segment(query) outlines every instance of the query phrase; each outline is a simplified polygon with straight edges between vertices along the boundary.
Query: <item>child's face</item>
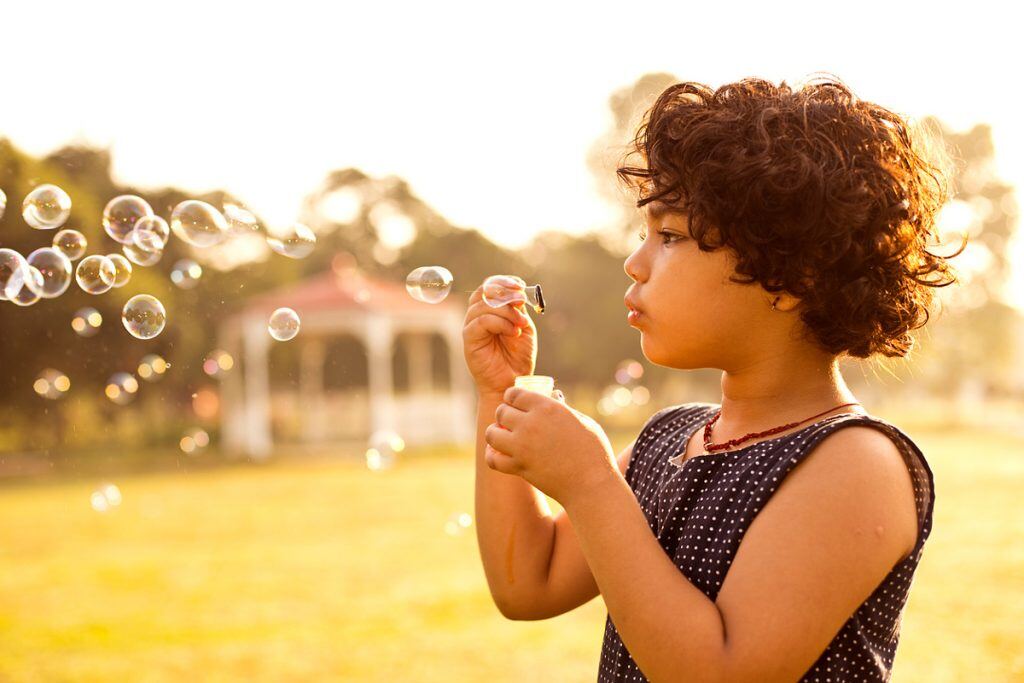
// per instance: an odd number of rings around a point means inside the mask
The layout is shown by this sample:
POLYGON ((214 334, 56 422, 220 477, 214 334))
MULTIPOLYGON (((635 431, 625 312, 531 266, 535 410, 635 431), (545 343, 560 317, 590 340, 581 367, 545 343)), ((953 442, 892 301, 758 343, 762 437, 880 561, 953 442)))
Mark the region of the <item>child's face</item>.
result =
POLYGON ((772 336, 788 333, 794 317, 772 312, 770 303, 775 297, 758 284, 744 285, 728 280, 734 272, 735 259, 731 251, 725 248, 710 252, 701 251, 689 233, 687 215, 679 213, 662 213, 664 206, 657 202, 644 207, 645 238, 624 263, 624 269, 634 282, 626 293, 626 306, 640 309, 641 314, 630 320, 630 324, 641 331, 641 346, 644 354, 652 363, 680 369, 717 368, 728 370, 741 367, 773 344, 772 336))

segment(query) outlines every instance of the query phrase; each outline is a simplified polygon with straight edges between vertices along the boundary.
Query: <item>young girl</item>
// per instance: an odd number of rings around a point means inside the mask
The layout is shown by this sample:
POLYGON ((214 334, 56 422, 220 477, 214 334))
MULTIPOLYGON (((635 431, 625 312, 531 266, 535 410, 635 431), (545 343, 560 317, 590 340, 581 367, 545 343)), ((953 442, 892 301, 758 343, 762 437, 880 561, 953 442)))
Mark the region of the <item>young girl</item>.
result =
POLYGON ((647 229, 624 267, 633 282, 625 296, 629 324, 639 330, 643 354, 653 363, 678 369, 721 368, 721 403, 688 402, 660 410, 616 459, 600 426, 563 401, 512 387, 516 376, 534 372, 537 330, 521 305, 492 309, 473 293, 464 327, 465 356, 479 392, 476 493, 478 541, 489 588, 502 615, 515 620, 547 619, 602 595, 608 610, 598 681, 884 681, 890 678, 904 604, 931 525, 935 491, 931 471, 919 447, 900 429, 870 414, 847 387, 837 365, 840 357, 905 356, 914 344, 910 332, 927 322, 934 288, 958 281, 944 258, 928 252, 937 213, 948 198, 949 159, 895 113, 857 98, 838 79, 811 81, 797 91, 754 78, 714 89, 685 82, 667 88, 647 113, 633 144, 643 164, 618 168, 619 177, 637 190, 647 229), (553 518, 542 492, 557 500, 565 510, 553 518))

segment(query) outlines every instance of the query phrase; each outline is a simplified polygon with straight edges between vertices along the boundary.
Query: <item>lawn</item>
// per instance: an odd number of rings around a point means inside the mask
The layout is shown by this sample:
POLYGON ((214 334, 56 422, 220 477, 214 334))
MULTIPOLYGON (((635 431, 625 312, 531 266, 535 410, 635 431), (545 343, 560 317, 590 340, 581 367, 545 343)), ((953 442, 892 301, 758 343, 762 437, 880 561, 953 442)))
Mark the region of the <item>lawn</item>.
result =
MULTIPOLYGON (((469 450, 454 453, 410 452, 393 469, 374 473, 354 459, 286 458, 267 466, 241 465, 113 477, 123 496, 123 504, 104 514, 92 510, 88 499, 101 478, 82 476, 3 485, 0 499, 0 681, 237 681, 334 680, 371 681, 595 681, 606 612, 600 599, 548 622, 510 622, 501 617, 491 602, 479 563, 474 526, 452 535, 444 529, 452 514, 473 511, 473 468, 469 450)), ((936 473, 935 526, 912 589, 895 666, 894 681, 1024 681, 1024 513, 1019 498, 1024 486, 1024 439, 963 428, 940 431, 904 427, 922 447, 936 473)))

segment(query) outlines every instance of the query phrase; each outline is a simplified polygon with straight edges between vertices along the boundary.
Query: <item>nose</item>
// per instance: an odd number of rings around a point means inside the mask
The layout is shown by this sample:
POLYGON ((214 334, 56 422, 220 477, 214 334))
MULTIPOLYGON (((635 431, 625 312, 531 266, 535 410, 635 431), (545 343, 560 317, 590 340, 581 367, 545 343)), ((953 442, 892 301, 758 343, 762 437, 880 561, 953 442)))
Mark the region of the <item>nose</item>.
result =
POLYGON ((642 271, 641 264, 641 260, 639 255, 641 251, 641 247, 637 247, 624 261, 624 272, 634 281, 640 281, 642 271))

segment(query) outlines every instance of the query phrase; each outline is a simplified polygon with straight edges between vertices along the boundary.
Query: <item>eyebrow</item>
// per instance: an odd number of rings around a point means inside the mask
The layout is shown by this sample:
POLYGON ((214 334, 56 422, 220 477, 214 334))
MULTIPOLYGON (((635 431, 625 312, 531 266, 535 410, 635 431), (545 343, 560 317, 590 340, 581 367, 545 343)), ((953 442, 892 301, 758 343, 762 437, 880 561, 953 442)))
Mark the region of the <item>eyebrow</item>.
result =
POLYGON ((643 207, 652 219, 657 220, 668 214, 672 214, 683 215, 685 212, 677 208, 664 203, 660 200, 654 200, 643 207))

